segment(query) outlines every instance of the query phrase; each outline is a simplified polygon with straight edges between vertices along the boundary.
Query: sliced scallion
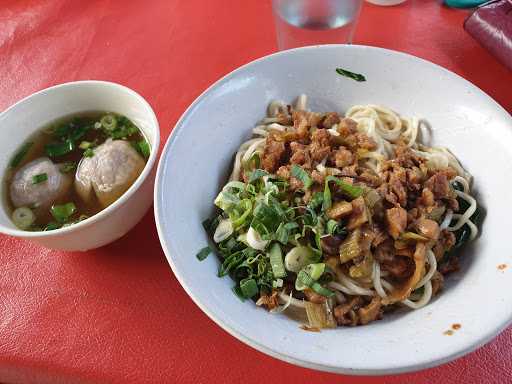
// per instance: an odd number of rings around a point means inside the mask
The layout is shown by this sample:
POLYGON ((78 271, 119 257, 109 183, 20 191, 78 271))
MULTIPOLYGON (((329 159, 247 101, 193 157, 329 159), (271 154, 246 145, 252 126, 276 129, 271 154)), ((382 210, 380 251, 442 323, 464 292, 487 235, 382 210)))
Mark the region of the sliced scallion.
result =
POLYGON ((137 147, 139 152, 145 159, 149 158, 150 154, 150 146, 148 142, 144 139, 142 140, 137 142, 137 147))
POLYGON ((73 141, 68 139, 67 140, 63 142, 53 143, 47 144, 45 147, 46 154, 50 157, 57 157, 62 156, 71 152, 75 149, 75 146, 73 141))
POLYGON ((90 148, 92 145, 92 143, 87 141, 83 141, 79 144, 79 148, 81 149, 85 149, 83 150, 90 148))
POLYGON ((12 219, 14 223, 19 229, 26 230, 31 227, 31 225, 36 221, 36 217, 32 210, 26 207, 21 207, 14 210, 12 214, 12 219))
POLYGON ((295 164, 291 167, 291 175, 302 182, 305 190, 310 188, 313 182, 311 178, 306 171, 299 166, 295 164))
POLYGON ((251 279, 242 280, 240 283, 240 289, 243 296, 243 297, 248 299, 251 298, 256 295, 259 291, 256 281, 254 279, 250 278, 251 279))
POLYGON ((364 75, 356 73, 340 68, 336 68, 336 72, 340 75, 347 77, 359 82, 363 82, 367 80, 366 79, 364 75))
POLYGON ((331 192, 329 186, 329 182, 335 182, 340 189, 343 194, 351 198, 351 199, 355 199, 363 194, 364 190, 362 187, 356 186, 348 183, 336 177, 332 176, 328 176, 325 180, 325 185, 324 190, 322 210, 325 211, 329 209, 332 205, 331 192))
POLYGON ((92 148, 88 148, 84 151, 83 156, 86 157, 93 157, 94 155, 94 150, 92 148))
POLYGON ((62 227, 62 225, 58 223, 54 222, 49 222, 45 227, 43 230, 45 231, 49 231, 58 229, 62 227))
POLYGON ((37 174, 33 176, 32 177, 32 184, 38 184, 48 180, 48 176, 47 173, 40 173, 42 174, 37 174))
POLYGON ((318 294, 325 297, 330 297, 334 296, 334 292, 331 291, 325 288, 319 283, 310 276, 305 270, 300 270, 297 276, 296 285, 310 288, 318 294))
POLYGON ((278 243, 274 243, 270 248, 268 255, 273 273, 275 278, 281 278, 286 276, 286 272, 284 267, 283 256, 281 249, 278 243))
POLYGON ((65 204, 59 205, 55 205, 51 207, 50 211, 55 220, 59 223, 64 223, 68 221, 70 217, 74 214, 76 210, 76 205, 72 202, 70 202, 65 204))
POLYGON ((114 131, 116 128, 118 123, 116 117, 110 114, 108 115, 106 115, 101 118, 100 122, 103 128, 108 131, 114 131))
POLYGON ((211 247, 209 246, 207 246, 203 248, 197 253, 196 258, 200 261, 201 261, 205 260, 212 251, 211 247))
POLYGON ((259 169, 255 169, 255 170, 251 172, 249 178, 248 183, 253 183, 257 180, 264 176, 268 175, 268 172, 264 171, 266 170, 259 169))

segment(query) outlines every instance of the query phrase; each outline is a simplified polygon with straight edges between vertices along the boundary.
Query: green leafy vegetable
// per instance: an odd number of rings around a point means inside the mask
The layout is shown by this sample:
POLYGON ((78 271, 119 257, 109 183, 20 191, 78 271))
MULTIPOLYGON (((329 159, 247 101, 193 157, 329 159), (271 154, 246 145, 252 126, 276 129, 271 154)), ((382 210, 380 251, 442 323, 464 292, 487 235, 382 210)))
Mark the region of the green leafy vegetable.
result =
POLYGON ((76 209, 76 205, 72 202, 70 202, 65 204, 59 205, 55 205, 51 207, 50 211, 52 215, 57 222, 62 224, 67 222, 71 216, 75 213, 76 209))
POLYGON ((40 174, 34 175, 32 178, 32 183, 34 184, 38 184, 48 180, 48 176, 47 173, 42 173, 40 174))
POLYGON ((363 82, 367 80, 366 79, 364 75, 356 73, 340 68, 336 68, 336 72, 340 75, 347 77, 359 82, 363 82))
POLYGON ((291 168, 291 175, 302 182, 305 190, 309 189, 312 185, 313 181, 306 171, 299 166, 295 164, 293 164, 291 168))
POLYGON ((212 251, 211 247, 209 246, 207 246, 203 248, 197 253, 196 258, 200 261, 201 261, 205 260, 212 251))
POLYGON ((9 164, 11 168, 13 168, 17 167, 21 163, 23 159, 27 154, 33 145, 35 143, 31 142, 25 142, 21 147, 16 153, 9 164))

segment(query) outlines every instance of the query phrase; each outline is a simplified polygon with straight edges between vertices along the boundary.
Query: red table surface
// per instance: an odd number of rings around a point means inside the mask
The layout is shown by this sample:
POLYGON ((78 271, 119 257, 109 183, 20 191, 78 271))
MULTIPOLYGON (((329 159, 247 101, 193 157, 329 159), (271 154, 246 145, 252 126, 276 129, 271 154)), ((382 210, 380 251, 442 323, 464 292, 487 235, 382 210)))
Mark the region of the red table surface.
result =
MULTIPOLYGON (((479 383, 512 382, 512 329, 508 329, 486 346, 467 356, 440 367, 405 375, 367 378, 336 375, 300 368, 269 357, 243 344, 219 328, 200 311, 181 288, 168 265, 159 244, 152 211, 129 234, 111 245, 85 253, 59 252, 0 235, 0 381, 7 383, 158 383, 165 382, 198 383, 225 382, 268 383, 285 381, 296 383, 479 383)), ((270 2, 261 0, 226 0, 38 1, 2 0, 0 8, 0 109, 4 109, 19 99, 41 89, 58 83, 83 79, 101 79, 122 83, 141 93, 153 106, 161 124, 162 145, 185 108, 211 83, 238 66, 276 50, 270 2)), ((462 23, 468 11, 448 9, 436 1, 410 0, 401 6, 387 8, 365 4, 356 35, 356 43, 379 46, 410 53, 437 63, 467 78, 488 93, 510 112, 512 108, 512 73, 499 63, 462 30, 462 23)))

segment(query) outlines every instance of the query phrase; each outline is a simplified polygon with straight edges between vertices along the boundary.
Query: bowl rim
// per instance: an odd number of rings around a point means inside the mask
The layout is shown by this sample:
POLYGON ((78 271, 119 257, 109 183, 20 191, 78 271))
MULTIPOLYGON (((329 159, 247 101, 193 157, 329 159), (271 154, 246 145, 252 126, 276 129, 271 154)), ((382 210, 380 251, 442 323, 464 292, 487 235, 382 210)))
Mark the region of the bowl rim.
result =
POLYGON ((114 88, 127 93, 135 97, 142 106, 148 110, 151 123, 155 127, 154 142, 151 146, 152 150, 143 170, 132 185, 113 203, 96 214, 82 221, 69 226, 49 231, 26 231, 19 229, 10 228, 0 224, 0 233, 16 237, 31 239, 36 239, 57 236, 55 235, 69 234, 90 226, 107 217, 129 200, 141 186, 151 172, 158 157, 160 142, 160 133, 159 122, 153 109, 146 99, 137 92, 127 86, 113 82, 101 80, 81 80, 63 83, 48 87, 33 93, 21 99, 0 113, 1 118, 15 108, 36 96, 44 96, 49 93, 60 89, 78 87, 91 85, 114 88))
POLYGON ((385 48, 364 45, 326 44, 301 47, 277 52, 263 56, 240 66, 221 77, 209 86, 190 104, 177 121, 162 150, 157 168, 154 191, 154 212, 157 231, 161 245, 167 260, 176 278, 193 302, 215 323, 228 333, 247 345, 261 352, 288 363, 311 369, 339 374, 360 376, 364 375, 373 376, 407 373, 431 368, 447 363, 474 351, 489 342, 507 327, 512 324, 512 313, 506 320, 487 330, 465 343, 465 346, 458 351, 437 358, 433 358, 398 367, 384 368, 350 368, 318 363, 290 356, 257 341, 250 336, 241 333, 232 328, 213 310, 208 309, 199 298, 192 294, 191 289, 175 266, 169 245, 164 235, 159 197, 162 187, 162 174, 167 153, 171 150, 189 114, 204 97, 214 89, 246 69, 260 62, 270 60, 275 57, 287 55, 291 52, 300 51, 312 51, 320 49, 330 49, 367 50, 380 51, 385 54, 389 54, 401 56, 410 60, 417 60, 424 64, 432 66, 445 73, 455 77, 467 85, 474 88, 487 97, 497 109, 512 119, 511 115, 496 101, 484 91, 474 84, 454 72, 423 58, 407 53, 385 48))

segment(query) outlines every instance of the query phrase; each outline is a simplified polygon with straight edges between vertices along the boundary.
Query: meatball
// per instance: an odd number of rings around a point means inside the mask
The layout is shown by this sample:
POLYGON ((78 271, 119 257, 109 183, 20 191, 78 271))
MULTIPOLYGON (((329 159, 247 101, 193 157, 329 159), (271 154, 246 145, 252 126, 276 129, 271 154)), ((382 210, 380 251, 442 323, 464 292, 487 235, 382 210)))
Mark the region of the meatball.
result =
POLYGON ((41 157, 30 162, 23 166, 15 173, 10 186, 10 195, 12 203, 16 208, 25 206, 40 209, 47 209, 56 201, 68 193, 72 183, 72 176, 61 173, 58 165, 54 164, 48 157, 41 157), (38 183, 34 183, 33 177, 41 174, 46 174, 47 180, 38 183))
POLYGON ((77 170, 74 183, 77 194, 86 202, 90 202, 95 196, 103 207, 106 207, 118 199, 133 183, 143 170, 145 163, 143 159, 139 154, 128 142, 121 140, 109 140, 94 149, 94 156, 83 158, 80 163, 77 170))

